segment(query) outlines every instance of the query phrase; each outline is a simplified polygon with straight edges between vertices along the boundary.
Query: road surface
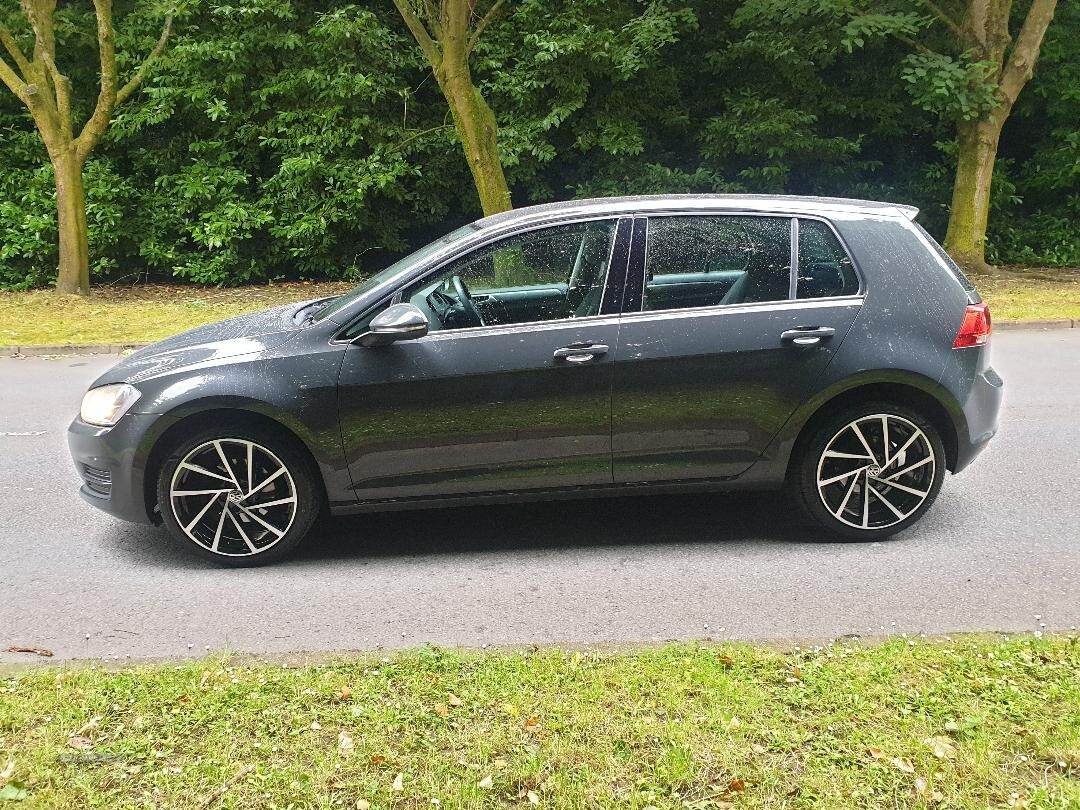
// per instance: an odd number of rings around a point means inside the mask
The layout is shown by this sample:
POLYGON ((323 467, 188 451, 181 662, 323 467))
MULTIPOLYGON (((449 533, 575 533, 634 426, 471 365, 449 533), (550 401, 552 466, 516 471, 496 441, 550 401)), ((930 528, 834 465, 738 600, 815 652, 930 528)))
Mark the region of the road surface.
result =
MULTIPOLYGON (((863 544, 824 543, 798 526, 791 512, 769 495, 647 498, 457 509, 337 519, 310 540, 297 558, 269 568, 220 570, 173 545, 162 530, 122 523, 82 503, 63 435, 85 387, 111 360, 103 358, 0 359, 0 651, 13 645, 51 648, 56 658, 137 659, 201 655, 210 650, 276 653, 413 646, 620 643, 695 638, 799 639, 980 630, 1065 630, 1080 624, 1080 330, 995 334, 993 362, 1007 382, 1001 433, 973 466, 955 478, 947 477, 939 501, 917 527, 887 542, 863 544)), ((0 663, 43 659, 0 653, 0 663)))

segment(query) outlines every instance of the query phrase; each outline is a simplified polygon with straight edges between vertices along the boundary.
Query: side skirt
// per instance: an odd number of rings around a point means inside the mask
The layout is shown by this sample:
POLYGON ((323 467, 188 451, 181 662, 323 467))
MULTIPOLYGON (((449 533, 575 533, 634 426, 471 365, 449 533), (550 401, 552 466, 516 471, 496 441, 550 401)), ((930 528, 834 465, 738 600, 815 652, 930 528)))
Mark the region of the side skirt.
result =
POLYGON ((782 481, 764 481, 740 477, 731 479, 715 479, 674 482, 601 485, 586 487, 529 490, 455 495, 436 498, 414 498, 365 501, 354 504, 335 504, 329 509, 333 515, 345 515, 378 512, 424 509, 452 508, 457 506, 602 498, 670 494, 690 494, 726 491, 767 490, 780 488, 782 481))

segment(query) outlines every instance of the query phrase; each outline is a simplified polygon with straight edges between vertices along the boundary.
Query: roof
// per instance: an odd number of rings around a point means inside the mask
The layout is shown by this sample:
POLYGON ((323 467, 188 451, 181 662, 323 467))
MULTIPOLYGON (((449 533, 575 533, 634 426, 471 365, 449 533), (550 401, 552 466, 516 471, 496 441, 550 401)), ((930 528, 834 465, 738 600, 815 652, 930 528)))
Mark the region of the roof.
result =
POLYGON ((919 211, 912 206, 883 202, 831 197, 749 194, 672 194, 583 199, 549 203, 519 208, 487 217, 475 223, 475 227, 483 229, 526 219, 539 219, 584 213, 609 214, 657 212, 686 209, 728 211, 747 211, 788 214, 864 214, 873 216, 901 217, 912 221, 919 211))

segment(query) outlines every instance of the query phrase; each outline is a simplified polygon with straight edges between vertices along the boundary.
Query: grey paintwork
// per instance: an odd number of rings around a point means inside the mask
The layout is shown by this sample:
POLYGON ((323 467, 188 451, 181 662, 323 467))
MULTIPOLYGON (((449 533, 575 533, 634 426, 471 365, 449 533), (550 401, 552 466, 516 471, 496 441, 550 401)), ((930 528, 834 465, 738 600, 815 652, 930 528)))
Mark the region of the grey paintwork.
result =
POLYGON ((129 521, 153 521, 155 462, 167 430, 183 431, 184 419, 228 410, 251 413, 298 436, 317 463, 332 512, 430 505, 457 498, 553 497, 617 490, 621 483, 680 489, 708 486, 773 486, 782 482, 800 430, 821 407, 861 386, 890 384, 934 399, 954 472, 966 465, 994 432, 1002 384, 989 365, 989 348, 950 349, 966 304, 980 299, 968 292, 912 222, 915 210, 904 206, 822 198, 715 195, 588 200, 526 208, 478 221, 470 231, 315 323, 299 318, 306 306, 283 307, 195 329, 135 353, 96 380, 95 386, 124 380, 137 386, 143 396, 112 430, 73 422, 68 438, 75 462, 112 470, 113 494, 106 500, 83 488, 85 499, 129 521), (618 239, 600 314, 581 319, 433 332, 425 337, 374 349, 344 341, 344 328, 402 287, 451 259, 509 234, 553 223, 596 218, 619 218, 618 239), (682 212, 776 214, 824 219, 839 233, 861 275, 864 287, 856 296, 619 315, 619 301, 640 302, 644 228, 630 227, 650 215, 682 212), (553 361, 552 350, 582 342, 602 344, 606 351, 582 368, 553 361), (816 346, 800 347, 781 341, 782 332, 802 326, 830 326, 836 335, 816 346))

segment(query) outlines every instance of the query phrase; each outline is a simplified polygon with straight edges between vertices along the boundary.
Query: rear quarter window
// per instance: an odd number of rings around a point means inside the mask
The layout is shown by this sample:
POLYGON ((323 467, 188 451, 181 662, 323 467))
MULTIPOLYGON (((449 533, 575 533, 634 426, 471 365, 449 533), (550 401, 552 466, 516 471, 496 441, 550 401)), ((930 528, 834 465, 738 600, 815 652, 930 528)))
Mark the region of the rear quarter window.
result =
POLYGON ((826 223, 818 220, 799 219, 798 252, 799 262, 797 282, 797 298, 801 299, 853 295, 858 293, 860 285, 858 276, 852 261, 834 233, 826 223))

